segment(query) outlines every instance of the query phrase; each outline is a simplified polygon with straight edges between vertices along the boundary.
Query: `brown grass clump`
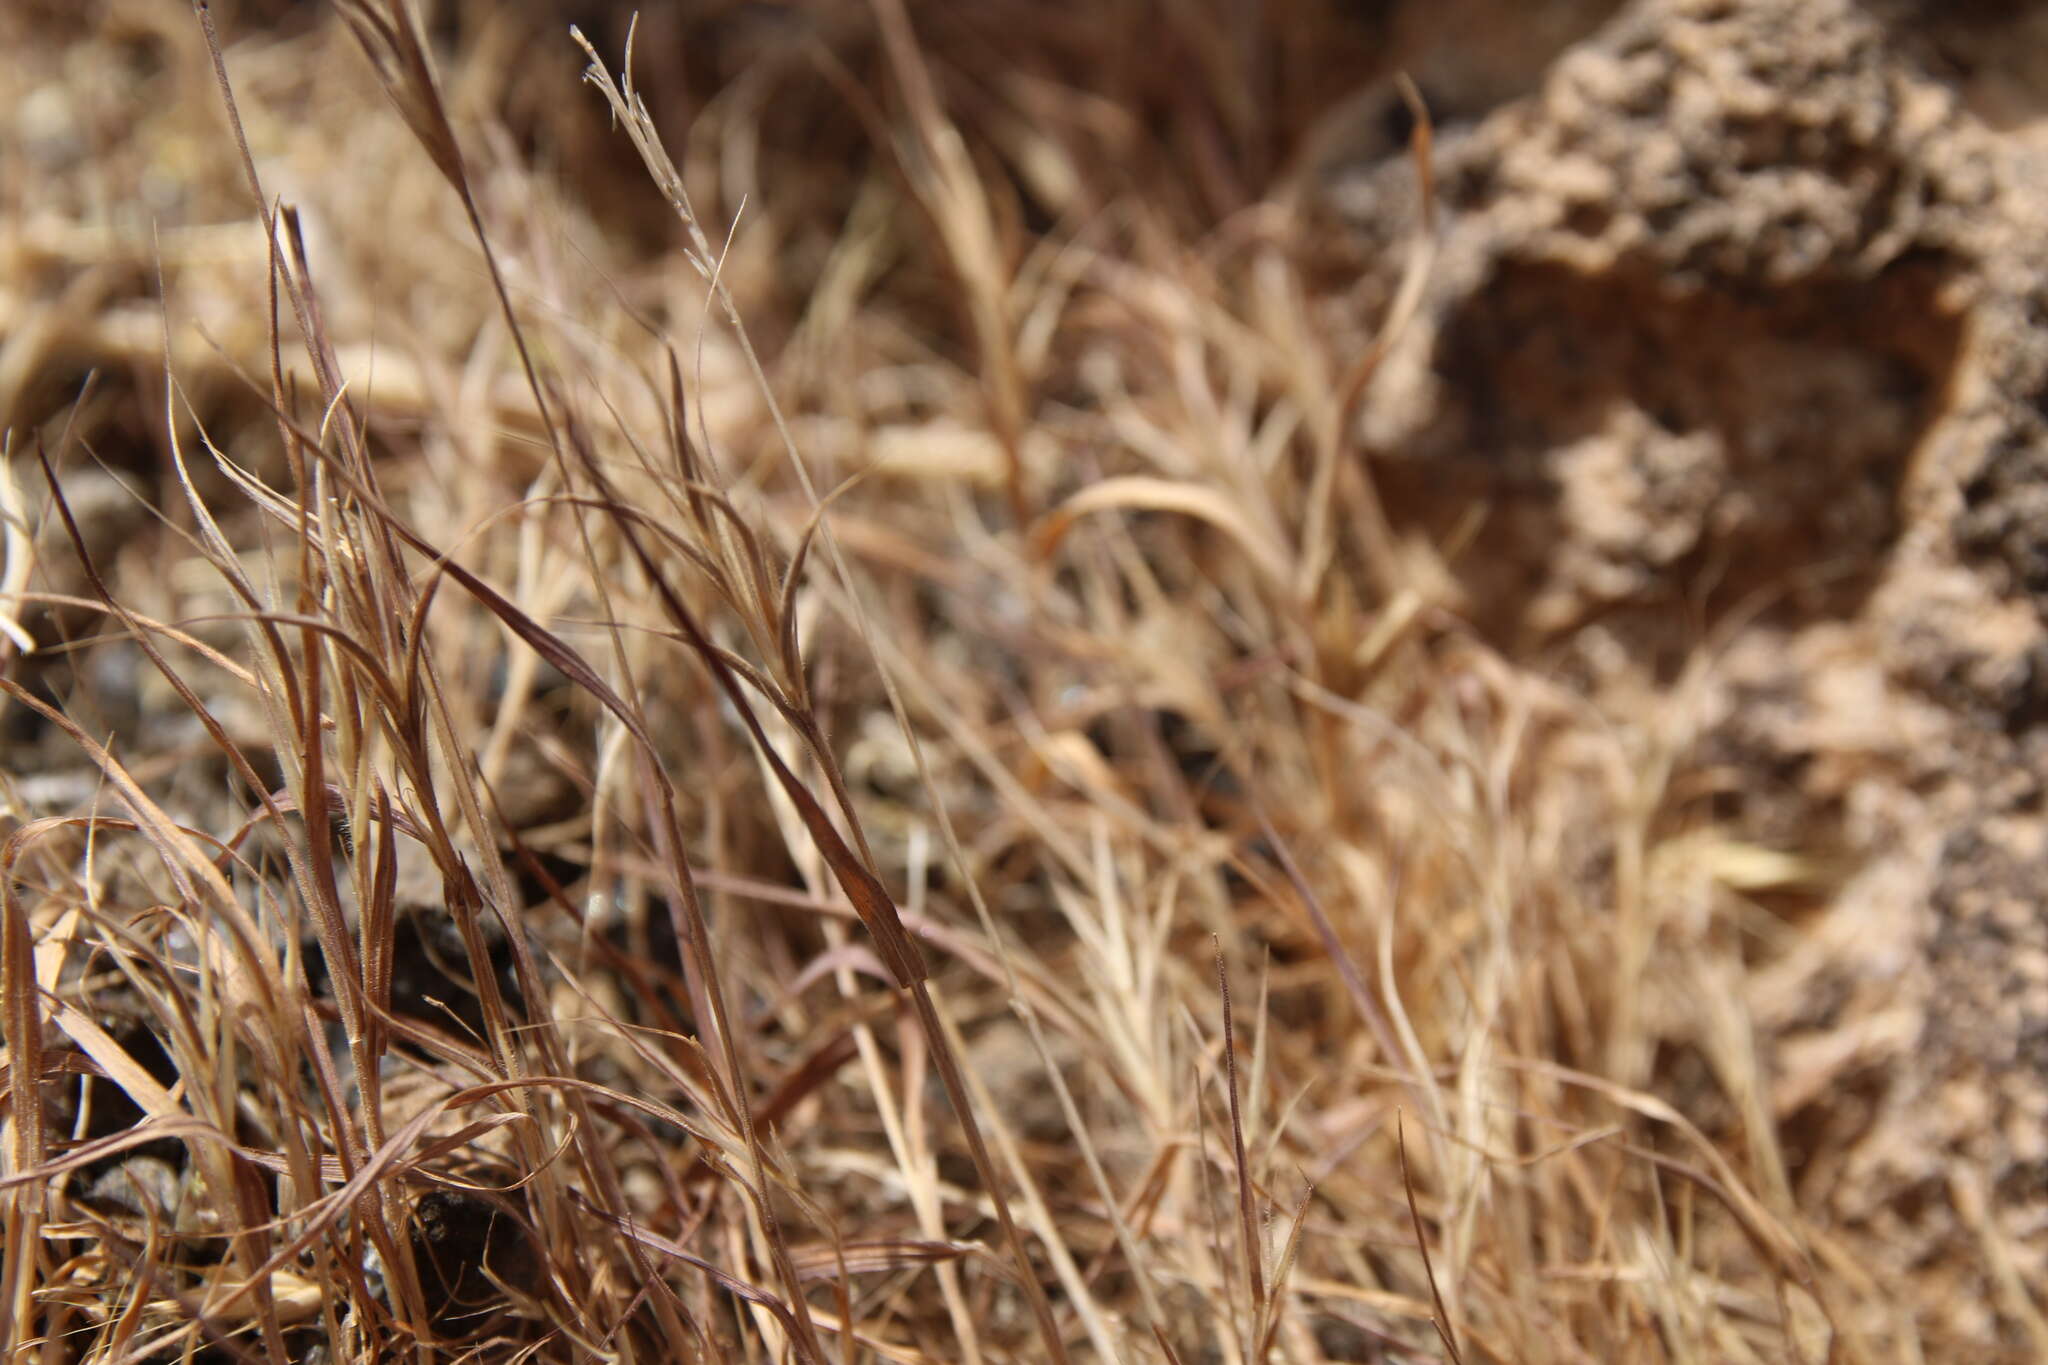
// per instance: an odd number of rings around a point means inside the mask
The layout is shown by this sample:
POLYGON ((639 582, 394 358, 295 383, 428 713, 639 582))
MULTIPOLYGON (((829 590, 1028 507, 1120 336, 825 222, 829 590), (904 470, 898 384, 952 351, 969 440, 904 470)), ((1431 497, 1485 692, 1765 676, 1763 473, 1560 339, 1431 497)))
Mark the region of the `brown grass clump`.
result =
POLYGON ((1373 34, 1332 3, 1231 4, 712 5, 626 30, 587 5, 589 73, 547 6, 438 5, 432 30, 387 0, 245 28, 138 0, 107 0, 91 34, 58 5, 14 10, 0 422, 6 424, 5 1121, 0 1329, 11 1360, 1753 1361, 1903 1359, 1900 1313, 1793 1199, 1739 996, 1744 947, 1713 872, 1744 852, 1686 821, 1687 691, 1622 723, 1482 643, 1446 609, 1437 552, 1388 523, 1347 432, 1403 298, 1366 334, 1332 325, 1313 297, 1292 198, 1341 123, 1344 62, 1373 60, 1373 34), (1712 1131, 1659 1094, 1681 1057, 1724 1097, 1712 1131))

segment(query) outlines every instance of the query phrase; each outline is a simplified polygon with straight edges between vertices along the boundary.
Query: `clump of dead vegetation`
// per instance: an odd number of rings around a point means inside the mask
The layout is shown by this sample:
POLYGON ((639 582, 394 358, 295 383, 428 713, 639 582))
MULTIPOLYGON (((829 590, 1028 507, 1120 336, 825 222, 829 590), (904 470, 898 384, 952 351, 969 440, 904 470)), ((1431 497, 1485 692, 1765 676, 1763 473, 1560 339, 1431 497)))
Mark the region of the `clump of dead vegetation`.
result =
MULTIPOLYGON (((594 21, 586 52, 520 8, 442 6, 431 32, 396 2, 352 0, 338 14, 219 48, 209 19, 120 3, 77 61, 136 60, 167 112, 117 135, 47 98, 108 167, 185 166, 148 232, 73 187, 38 216, 12 204, 6 586, 4 1334, 11 1359, 1526 1361, 1888 1359, 1906 1340, 1888 1304, 1794 1202, 1740 1005, 1741 941, 1687 807, 1686 700, 1624 726, 1477 641, 1443 605, 1437 556, 1383 514, 1348 421, 1402 315, 1399 291, 1347 328, 1320 306, 1291 204, 1368 32, 1304 2, 1249 25, 1237 5, 716 6, 639 31, 594 21), (1706 1069, 1725 1108, 1691 1117, 1657 1095, 1674 1064, 1706 1069), (581 94, 550 64, 589 59, 581 94)), ((127 98, 101 69, 78 103, 127 98)))

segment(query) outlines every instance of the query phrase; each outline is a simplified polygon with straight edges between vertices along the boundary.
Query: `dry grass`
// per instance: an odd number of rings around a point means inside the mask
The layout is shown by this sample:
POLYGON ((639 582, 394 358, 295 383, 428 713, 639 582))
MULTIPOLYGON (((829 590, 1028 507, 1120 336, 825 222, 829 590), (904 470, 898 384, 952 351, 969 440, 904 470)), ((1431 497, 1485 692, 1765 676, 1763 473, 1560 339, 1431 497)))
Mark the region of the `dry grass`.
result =
POLYGON ((1320 147, 1342 142, 1344 65, 1372 36, 1306 0, 1271 5, 1259 31, 1231 4, 713 6, 643 31, 629 67, 610 25, 591 54, 661 93, 650 112, 529 8, 441 7, 437 78, 402 11, 368 0, 227 43, 233 124, 199 22, 178 7, 110 0, 94 36, 33 5, 1 21, 61 69, 14 64, 0 417, 10 427, 6 606, 4 1334, 11 1360, 1750 1361, 1911 1359, 1905 1315, 1794 1202, 1742 1005, 1744 851, 1694 819, 1687 684, 1613 717, 1487 647, 1447 608, 1438 553, 1381 511, 1348 429, 1426 242, 1364 317, 1329 307, 1293 205, 1320 147), (1709 1115, 1673 1104, 1676 1065, 1704 1069, 1709 1115))

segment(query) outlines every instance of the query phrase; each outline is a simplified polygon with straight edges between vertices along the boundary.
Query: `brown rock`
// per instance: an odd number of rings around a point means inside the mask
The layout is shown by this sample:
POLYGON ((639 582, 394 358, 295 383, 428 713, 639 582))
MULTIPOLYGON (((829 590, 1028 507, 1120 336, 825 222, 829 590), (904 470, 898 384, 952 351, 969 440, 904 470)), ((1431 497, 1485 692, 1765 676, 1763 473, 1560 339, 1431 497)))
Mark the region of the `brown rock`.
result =
MULTIPOLYGON (((1850 1230, 1880 1269, 1916 1269, 1928 1342, 1998 1350, 2027 1340, 2010 1284, 2048 1282, 2048 835, 2041 783, 2048 736, 2048 183, 2039 10, 2029 6, 1854 3, 1850 0, 1645 0, 1555 56, 1526 95, 1440 129, 1437 173, 1446 220, 1428 301, 1368 393, 1359 427, 1395 525, 1443 545, 1485 513, 1449 566, 1463 612, 1504 650, 1551 659, 1615 707, 1652 697, 1691 729, 1696 769, 1731 774, 1709 807, 1672 812, 1843 871, 1756 964, 1748 986, 1798 1198, 1850 1230), (1705 683, 1681 696, 1665 687, 1712 642, 1705 683)), ((1394 150, 1333 177, 1321 202, 1366 244, 1394 244, 1413 228, 1412 170, 1394 150)), ((1400 253, 1387 251, 1343 303, 1369 316, 1384 304, 1400 253)))

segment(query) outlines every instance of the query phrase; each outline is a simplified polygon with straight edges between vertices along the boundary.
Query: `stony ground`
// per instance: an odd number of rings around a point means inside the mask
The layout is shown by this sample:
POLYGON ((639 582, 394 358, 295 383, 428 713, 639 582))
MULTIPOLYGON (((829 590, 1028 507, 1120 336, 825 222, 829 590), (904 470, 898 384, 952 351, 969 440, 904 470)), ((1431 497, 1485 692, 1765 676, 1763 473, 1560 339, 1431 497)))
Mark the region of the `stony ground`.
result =
MULTIPOLYGON (((1774 907, 1745 986, 1771 1059, 1769 1096, 1797 1192, 1881 1252, 1890 1274, 1937 1276, 1930 1298, 1966 1332, 1986 1332, 1997 1303, 2039 1325, 2037 1287, 2048 1280, 2048 645, 2048 18, 2029 5, 1667 0, 1629 5, 1418 6, 1408 33, 1425 96, 1442 87, 1438 175, 1448 222, 1426 301, 1361 416, 1395 523, 1430 527, 1441 547, 1476 502, 1488 509, 1442 556, 1451 592, 1490 636, 1618 708, 1681 684, 1691 699, 1684 723, 1717 771, 1699 806, 1790 861, 1722 871, 1774 907), (2005 1297, 1979 1297, 1936 1266, 1995 1266, 2005 1297)), ((1407 165, 1389 147, 1374 164, 1346 164, 1317 190, 1336 231, 1355 224, 1381 261, 1417 209, 1407 165)), ((1391 288, 1384 269, 1353 290, 1369 301, 1391 288)))

